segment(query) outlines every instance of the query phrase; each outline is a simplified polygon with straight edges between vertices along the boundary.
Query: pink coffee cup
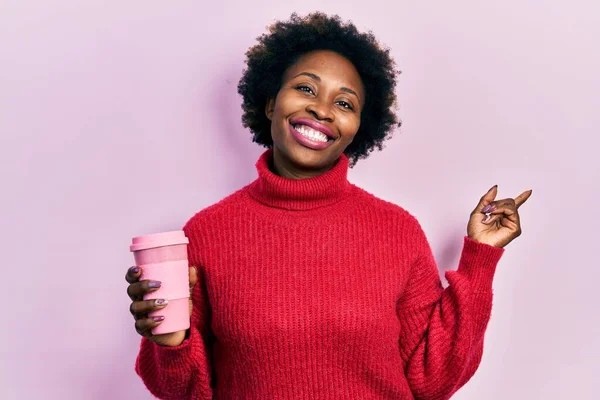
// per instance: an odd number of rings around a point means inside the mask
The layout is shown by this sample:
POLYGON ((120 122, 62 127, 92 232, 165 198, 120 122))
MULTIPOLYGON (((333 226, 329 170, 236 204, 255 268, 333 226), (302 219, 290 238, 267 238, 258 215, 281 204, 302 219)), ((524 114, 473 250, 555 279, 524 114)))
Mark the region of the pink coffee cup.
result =
POLYGON ((172 231, 141 236, 133 238, 130 249, 134 254, 136 264, 141 270, 140 280, 156 280, 162 282, 161 287, 157 290, 144 296, 144 300, 163 298, 169 300, 167 306, 160 310, 149 313, 149 316, 161 315, 165 317, 161 324, 151 331, 155 335, 175 332, 189 329, 190 325, 189 308, 189 268, 187 250, 188 239, 183 231, 172 231))

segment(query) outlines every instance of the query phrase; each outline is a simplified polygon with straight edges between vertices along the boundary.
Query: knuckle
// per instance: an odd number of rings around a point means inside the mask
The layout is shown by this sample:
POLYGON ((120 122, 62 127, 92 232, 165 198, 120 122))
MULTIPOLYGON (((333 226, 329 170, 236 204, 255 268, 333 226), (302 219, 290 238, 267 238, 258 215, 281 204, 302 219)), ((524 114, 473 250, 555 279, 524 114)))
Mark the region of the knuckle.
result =
POLYGON ((136 309, 135 301, 134 303, 133 301, 130 305, 129 309, 131 314, 133 315, 137 314, 136 309))
POLYGON ((133 283, 129 285, 127 291, 130 297, 131 298, 135 300, 136 299, 144 293, 143 291, 140 291, 140 285, 137 283, 133 283))
POLYGON ((147 319, 141 319, 136 321, 135 326, 136 332, 142 336, 147 337, 151 336, 148 334, 149 332, 148 326, 147 319))

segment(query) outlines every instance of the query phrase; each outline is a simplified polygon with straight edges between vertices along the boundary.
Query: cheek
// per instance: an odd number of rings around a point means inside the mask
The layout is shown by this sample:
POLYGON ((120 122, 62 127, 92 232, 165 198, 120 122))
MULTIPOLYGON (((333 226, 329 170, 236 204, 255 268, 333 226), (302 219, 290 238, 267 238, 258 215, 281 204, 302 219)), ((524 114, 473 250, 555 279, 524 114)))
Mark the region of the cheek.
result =
POLYGON ((351 116, 344 118, 344 120, 340 122, 343 130, 342 133, 349 138, 353 138, 356 134, 360 126, 360 117, 356 116, 351 116))
POLYGON ((302 106, 302 99, 290 91, 285 91, 280 91, 276 99, 275 112, 283 116, 295 112, 298 108, 302 106))

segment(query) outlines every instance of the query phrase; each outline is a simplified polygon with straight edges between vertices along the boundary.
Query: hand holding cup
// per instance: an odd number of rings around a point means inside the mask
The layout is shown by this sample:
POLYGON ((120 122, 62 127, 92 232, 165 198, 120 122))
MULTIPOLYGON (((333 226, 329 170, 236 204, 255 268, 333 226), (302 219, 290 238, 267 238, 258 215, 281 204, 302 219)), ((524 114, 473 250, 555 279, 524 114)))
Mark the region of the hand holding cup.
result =
POLYGON ((159 344, 169 346, 176 346, 182 343, 189 334, 190 322, 192 311, 192 290, 197 281, 197 269, 189 266, 187 247, 189 240, 185 235, 185 231, 169 231, 134 237, 130 249, 134 256, 136 265, 130 268, 125 276, 129 285, 127 292, 132 301, 130 311, 136 321, 136 331, 141 335, 150 339, 159 344))
MULTIPOLYGON (((160 345, 167 346, 179 346, 185 339, 189 330, 184 330, 163 334, 153 334, 152 330, 157 327, 163 322, 164 317, 159 314, 168 304, 168 300, 164 299, 157 299, 143 300, 144 295, 156 292, 161 287, 161 282, 149 280, 139 280, 142 273, 142 267, 135 266, 128 269, 125 278, 129 284, 127 292, 132 301, 130 307, 130 311, 135 320, 135 328, 138 333, 160 345), (148 315, 153 312, 153 316, 148 315)), ((197 281, 197 271, 194 266, 189 269, 189 287, 190 293, 189 300, 189 317, 192 313, 192 291, 197 281)))

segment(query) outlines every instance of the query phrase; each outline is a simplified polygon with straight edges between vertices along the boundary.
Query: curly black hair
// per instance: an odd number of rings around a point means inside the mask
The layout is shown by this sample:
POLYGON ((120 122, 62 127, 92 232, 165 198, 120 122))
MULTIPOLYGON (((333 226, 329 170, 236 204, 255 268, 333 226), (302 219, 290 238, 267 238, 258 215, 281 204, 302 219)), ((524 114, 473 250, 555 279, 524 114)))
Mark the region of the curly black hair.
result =
POLYGON ((253 142, 268 148, 273 146, 271 134, 271 122, 264 113, 268 98, 276 96, 281 86, 284 72, 304 54, 314 50, 332 50, 343 56, 352 62, 362 79, 365 90, 365 103, 361 115, 360 127, 352 143, 346 148, 345 153, 350 158, 350 166, 354 166, 359 159, 368 157, 375 147, 382 151, 383 141, 391 137, 394 126, 401 127, 401 122, 391 110, 397 108, 395 91, 396 75, 402 72, 394 69, 395 63, 389 54, 389 49, 380 47, 371 30, 367 33, 359 33, 356 27, 351 22, 343 23, 338 15, 329 16, 318 11, 301 18, 296 12, 292 13, 289 21, 279 21, 267 27, 270 33, 266 33, 257 38, 258 43, 246 52, 246 67, 238 84, 238 92, 243 98, 242 108, 244 112, 242 118, 243 126, 250 129, 253 134, 253 142))

